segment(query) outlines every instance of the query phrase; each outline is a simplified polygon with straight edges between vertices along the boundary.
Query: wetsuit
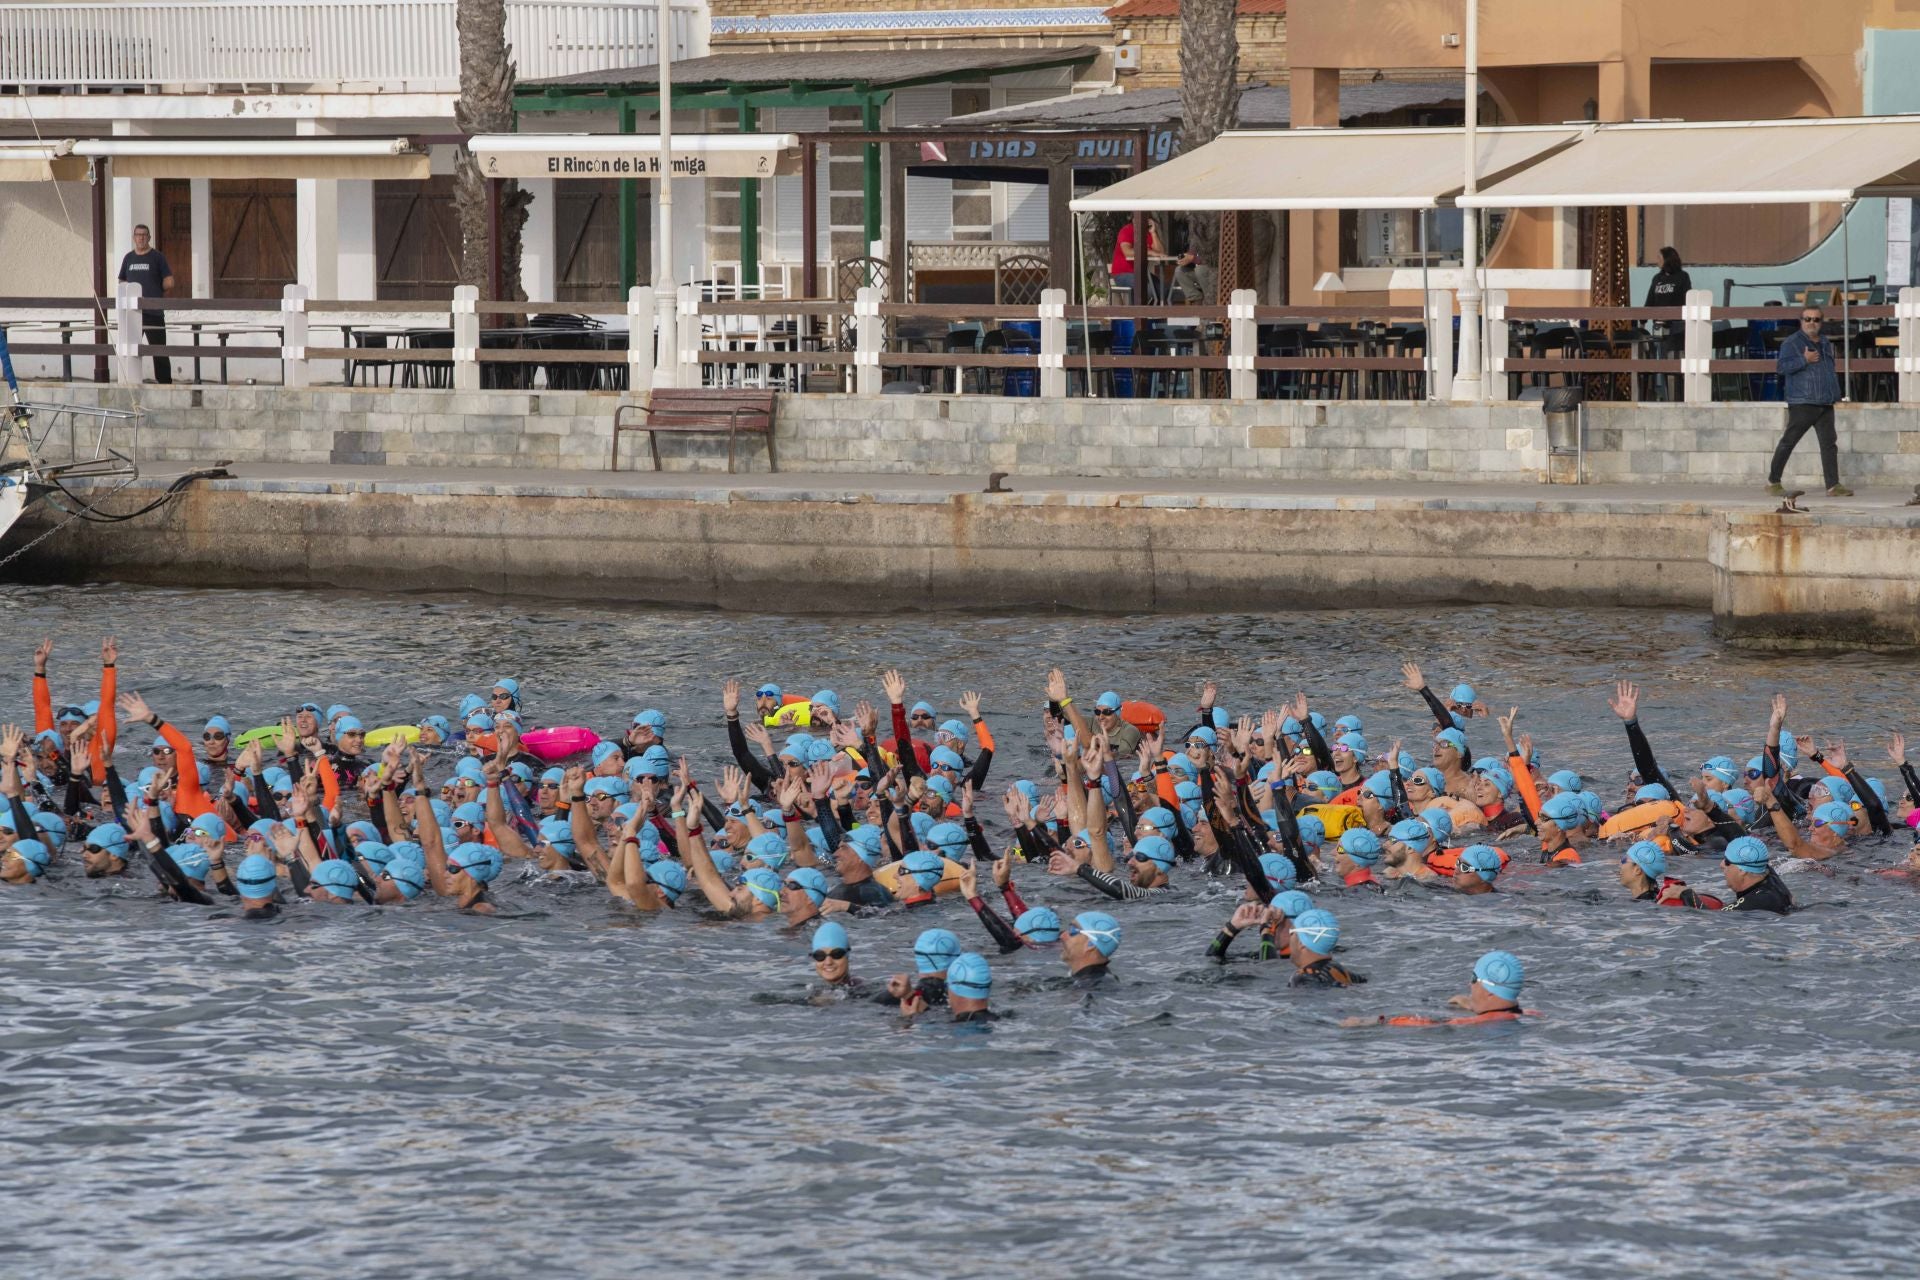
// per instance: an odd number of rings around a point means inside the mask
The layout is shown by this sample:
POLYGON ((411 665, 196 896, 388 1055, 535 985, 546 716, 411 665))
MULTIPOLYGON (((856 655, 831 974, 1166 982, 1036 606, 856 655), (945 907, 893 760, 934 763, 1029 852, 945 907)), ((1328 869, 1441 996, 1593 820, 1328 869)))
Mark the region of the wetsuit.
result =
POLYGON ((1764 879, 1747 890, 1736 895, 1735 900, 1721 909, 1730 911, 1766 911, 1785 915, 1793 908, 1790 892, 1775 870, 1769 868, 1764 879))
MULTIPOLYGON (((1290 947, 1282 947, 1277 942, 1278 924, 1263 925, 1259 932, 1260 940, 1253 957, 1260 960, 1268 960, 1287 957, 1290 953, 1290 947)), ((1229 925, 1222 928, 1215 936, 1207 949, 1207 958, 1225 964, 1230 945, 1240 932, 1229 925)))
POLYGON ((1329 958, 1324 957, 1296 971, 1288 984, 1293 987, 1345 987, 1366 982, 1365 977, 1346 969, 1329 958))
POLYGON ((871 879, 850 883, 843 883, 832 889, 826 896, 826 900, 844 902, 855 908, 867 907, 880 908, 894 905, 897 900, 883 885, 871 879))
POLYGON ((1118 875, 1099 871, 1089 863, 1083 863, 1075 871, 1079 878, 1115 900, 1137 900, 1162 897, 1178 892, 1178 888, 1170 883, 1152 888, 1143 888, 1118 875))
POLYGON ((952 1019, 953 1023, 991 1023, 999 1020, 1001 1016, 990 1009, 983 1009, 953 1014, 952 1019))
POLYGON ((1415 1016, 1381 1017, 1382 1025, 1397 1027, 1424 1027, 1472 1025, 1515 1020, 1524 1016, 1529 1016, 1530 1012, 1515 1005, 1508 1008, 1488 1011, 1463 1017, 1436 1019, 1415 1016))
POLYGON ((1625 722, 1625 728, 1636 770, 1643 783, 1657 783, 1664 787, 1672 798, 1678 798, 1681 794, 1660 768, 1637 717, 1625 722))
POLYGON ((1650 900, 1657 901, 1663 906, 1710 910, 1721 910, 1726 907, 1722 900, 1714 896, 1700 893, 1686 886, 1685 882, 1671 877, 1663 877, 1661 886, 1635 896, 1635 901, 1650 900), (1660 901, 1660 894, 1676 886, 1680 891, 1676 897, 1660 901))

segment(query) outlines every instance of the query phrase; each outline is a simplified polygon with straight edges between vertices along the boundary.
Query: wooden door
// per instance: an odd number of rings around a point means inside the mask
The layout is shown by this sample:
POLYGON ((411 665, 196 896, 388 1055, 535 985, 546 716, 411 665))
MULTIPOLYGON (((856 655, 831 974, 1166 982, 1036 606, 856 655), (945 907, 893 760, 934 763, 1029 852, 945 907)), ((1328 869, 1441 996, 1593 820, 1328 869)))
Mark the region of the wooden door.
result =
MULTIPOLYGON (((556 196, 555 217, 556 301, 603 302, 620 300, 618 182, 614 180, 571 180, 552 183, 556 196)), ((649 229, 651 211, 646 184, 642 184, 636 247, 637 284, 650 282, 649 229)))
POLYGON ((212 260, 212 285, 215 298, 279 298, 285 285, 295 282, 297 275, 296 187, 293 179, 215 179, 211 181, 212 260))
POLYGON ((377 256, 377 297, 384 299, 448 299, 460 281, 461 241, 453 193, 453 176, 435 175, 423 181, 379 180, 375 182, 375 236, 377 256))
POLYGON ((192 297, 194 244, 193 246, 190 182, 185 179, 162 179, 155 182, 155 210, 154 243, 166 259, 175 279, 174 296, 192 297))

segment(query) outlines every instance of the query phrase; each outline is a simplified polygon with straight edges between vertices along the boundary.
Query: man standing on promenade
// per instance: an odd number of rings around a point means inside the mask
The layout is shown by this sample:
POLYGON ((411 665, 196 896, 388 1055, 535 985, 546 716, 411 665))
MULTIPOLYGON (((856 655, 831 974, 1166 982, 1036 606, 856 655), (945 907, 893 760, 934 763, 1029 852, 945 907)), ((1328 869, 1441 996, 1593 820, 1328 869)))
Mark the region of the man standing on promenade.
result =
MULTIPOLYGON (((170 266, 162 253, 151 247, 149 226, 140 223, 132 229, 133 249, 124 256, 117 278, 121 282, 139 283, 143 299, 163 297, 174 282, 170 266)), ((142 314, 144 341, 149 345, 165 346, 164 311, 147 309, 142 314)), ((155 354, 153 361, 155 379, 158 384, 171 384, 170 358, 155 354)))
POLYGON ((1807 306, 1802 311, 1800 330, 1782 342, 1777 359, 1777 370, 1783 382, 1788 409, 1786 428, 1772 458, 1768 493, 1775 495, 1785 494, 1782 479, 1789 457, 1809 428, 1816 434, 1828 497, 1850 497, 1853 491, 1840 483, 1834 405, 1842 397, 1833 346, 1821 333, 1823 314, 1819 307, 1807 306))

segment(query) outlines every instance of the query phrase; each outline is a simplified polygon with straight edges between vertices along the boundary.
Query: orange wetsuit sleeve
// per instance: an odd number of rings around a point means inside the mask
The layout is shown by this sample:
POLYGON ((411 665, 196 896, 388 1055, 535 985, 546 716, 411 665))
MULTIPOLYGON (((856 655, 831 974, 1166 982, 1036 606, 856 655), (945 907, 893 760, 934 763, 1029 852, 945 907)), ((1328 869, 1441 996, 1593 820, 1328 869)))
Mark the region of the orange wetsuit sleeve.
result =
POLYGON ((1828 776, 1845 778, 1845 772, 1843 769, 1837 768, 1828 761, 1823 760, 1819 763, 1828 776))
POLYGON ((338 777, 330 758, 323 753, 317 759, 314 767, 321 780, 323 803, 330 813, 336 812, 338 807, 340 792, 338 777))
POLYGON ((100 692, 100 706, 96 723, 96 740, 98 744, 93 768, 96 785, 104 785, 106 781, 106 769, 115 748, 117 737, 115 702, 117 694, 117 665, 103 665, 100 692))
POLYGON ((995 750, 995 743, 992 735, 985 721, 981 719, 976 721, 974 725, 976 738, 981 749, 989 751, 995 750))
POLYGON ((33 678, 32 691, 35 719, 35 733, 44 732, 55 728, 50 690, 47 678, 44 674, 36 673, 33 678))
POLYGON ((163 720, 157 729, 161 736, 175 752, 177 781, 175 808, 180 813, 193 818, 212 811, 212 805, 199 779, 197 758, 192 744, 178 728, 163 720))
POLYGON ((1531 772, 1523 758, 1517 754, 1509 756, 1510 771, 1528 813, 1536 824, 1540 821, 1540 800, 1531 772))

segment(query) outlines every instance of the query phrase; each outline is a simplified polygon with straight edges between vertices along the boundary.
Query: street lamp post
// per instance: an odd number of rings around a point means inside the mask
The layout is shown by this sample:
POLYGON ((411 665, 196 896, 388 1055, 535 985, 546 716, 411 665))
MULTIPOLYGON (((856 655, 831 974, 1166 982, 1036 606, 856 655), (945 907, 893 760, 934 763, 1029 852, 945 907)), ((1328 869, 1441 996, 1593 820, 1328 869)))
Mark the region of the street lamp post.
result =
MULTIPOLYGON (((1484 399, 1481 332, 1482 296, 1479 279, 1479 209, 1463 208, 1462 282, 1459 292, 1460 333, 1458 370, 1453 383, 1455 399, 1476 402, 1484 399)), ((1465 0, 1466 16, 1465 48, 1464 195, 1477 193, 1478 37, 1478 0, 1465 0)))

